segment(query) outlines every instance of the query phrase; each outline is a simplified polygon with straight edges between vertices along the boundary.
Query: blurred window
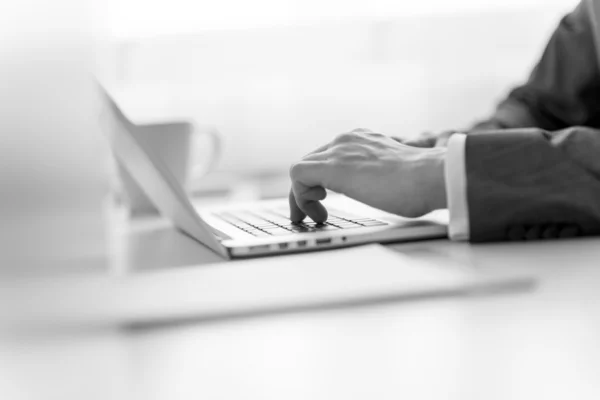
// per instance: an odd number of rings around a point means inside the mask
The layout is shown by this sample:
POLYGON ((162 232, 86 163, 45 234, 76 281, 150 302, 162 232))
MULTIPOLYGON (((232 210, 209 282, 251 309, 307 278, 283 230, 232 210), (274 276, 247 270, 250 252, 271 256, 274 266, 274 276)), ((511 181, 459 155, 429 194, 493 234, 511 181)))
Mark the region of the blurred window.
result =
POLYGON ((321 21, 332 20, 375 18, 425 14, 447 14, 496 9, 524 9, 538 7, 563 7, 566 11, 579 1, 575 0, 430 0, 423 1, 407 0, 222 0, 215 1, 201 0, 110 0, 107 3, 107 20, 109 31, 113 36, 129 38, 170 34, 193 33, 205 30, 226 29, 237 29, 262 26, 272 26, 292 24, 302 24, 321 21))

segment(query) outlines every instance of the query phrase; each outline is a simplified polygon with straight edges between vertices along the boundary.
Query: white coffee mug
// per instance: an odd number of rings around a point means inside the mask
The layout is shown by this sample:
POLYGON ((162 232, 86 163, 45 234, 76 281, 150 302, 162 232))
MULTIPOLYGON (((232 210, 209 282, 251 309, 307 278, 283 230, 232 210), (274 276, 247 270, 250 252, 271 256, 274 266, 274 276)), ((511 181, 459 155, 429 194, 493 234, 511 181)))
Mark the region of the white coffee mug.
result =
MULTIPOLYGON (((176 121, 142 125, 134 125, 129 127, 136 138, 148 149, 163 162, 180 185, 187 191, 190 176, 197 178, 210 172, 218 160, 221 149, 221 140, 218 131, 212 126, 196 124, 190 121, 176 121)), ((131 214, 139 215, 157 213, 155 206, 127 171, 117 162, 119 180, 116 194, 127 206, 131 214)))

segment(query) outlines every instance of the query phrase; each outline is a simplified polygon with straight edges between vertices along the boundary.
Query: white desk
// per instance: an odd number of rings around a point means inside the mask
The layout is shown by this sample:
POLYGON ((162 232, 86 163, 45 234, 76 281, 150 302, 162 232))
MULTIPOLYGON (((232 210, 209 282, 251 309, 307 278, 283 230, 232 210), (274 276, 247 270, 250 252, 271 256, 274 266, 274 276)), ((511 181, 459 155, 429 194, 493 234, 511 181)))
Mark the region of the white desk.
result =
MULTIPOLYGON (((600 399, 600 238, 558 241, 477 245, 440 240, 393 245, 394 249, 425 259, 463 261, 467 267, 486 270, 531 269, 541 277, 540 285, 534 292, 466 299, 442 299, 231 320, 199 324, 184 324, 141 330, 113 330, 83 333, 73 336, 17 341, 1 347, 0 370, 7 379, 0 385, 1 398, 18 399, 22 386, 45 399, 231 399, 463 399, 600 399)), ((119 231, 113 239, 113 267, 134 269, 185 268, 189 265, 220 261, 214 254, 160 222, 149 220, 119 231)))

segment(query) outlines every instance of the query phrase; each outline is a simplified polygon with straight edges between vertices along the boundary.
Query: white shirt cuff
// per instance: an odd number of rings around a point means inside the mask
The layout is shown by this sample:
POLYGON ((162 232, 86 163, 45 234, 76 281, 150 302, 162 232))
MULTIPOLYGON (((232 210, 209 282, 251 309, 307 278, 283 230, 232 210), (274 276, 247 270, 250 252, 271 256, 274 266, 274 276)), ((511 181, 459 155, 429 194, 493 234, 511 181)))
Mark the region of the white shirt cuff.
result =
POLYGON ((457 133, 452 135, 448 143, 448 149, 445 162, 445 181, 448 206, 450 216, 449 231, 449 238, 452 240, 469 240, 470 232, 467 193, 466 162, 465 158, 466 134, 457 133))

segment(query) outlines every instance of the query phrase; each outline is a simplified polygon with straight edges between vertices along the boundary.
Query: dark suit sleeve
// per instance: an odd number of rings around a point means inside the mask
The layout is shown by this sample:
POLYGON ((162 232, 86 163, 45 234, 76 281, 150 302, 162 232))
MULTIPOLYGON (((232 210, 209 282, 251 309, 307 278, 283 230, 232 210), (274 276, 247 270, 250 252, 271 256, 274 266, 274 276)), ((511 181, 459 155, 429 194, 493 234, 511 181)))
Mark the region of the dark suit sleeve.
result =
POLYGON ((592 0, 584 0, 574 11, 563 18, 551 37, 539 61, 525 84, 512 90, 506 99, 500 103, 492 117, 475 125, 472 130, 500 129, 529 127, 537 127, 547 130, 557 130, 576 125, 600 126, 600 80, 597 49, 593 32, 592 13, 592 0))
POLYGON ((507 130, 472 133, 467 136, 466 145, 467 197, 469 212, 470 240, 474 242, 502 240, 520 240, 600 234, 600 130, 584 127, 573 127, 551 133, 537 128, 507 130))
POLYGON ((597 53, 590 12, 591 2, 584 0, 575 11, 563 18, 526 84, 513 90, 505 101, 500 104, 492 118, 477 125, 467 136, 465 154, 470 233, 470 241, 519 240, 600 234, 600 128, 600 81, 597 53))

